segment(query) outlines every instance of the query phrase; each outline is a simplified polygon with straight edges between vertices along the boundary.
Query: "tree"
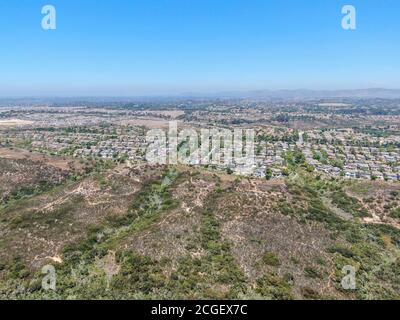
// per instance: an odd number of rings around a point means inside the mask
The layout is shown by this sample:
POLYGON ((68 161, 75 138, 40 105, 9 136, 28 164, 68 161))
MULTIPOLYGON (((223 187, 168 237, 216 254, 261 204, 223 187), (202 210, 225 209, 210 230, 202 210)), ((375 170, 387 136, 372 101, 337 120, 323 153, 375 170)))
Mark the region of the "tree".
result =
POLYGON ((266 179, 267 180, 271 180, 272 176, 273 178, 273 173, 271 169, 272 168, 267 168, 265 173, 266 179))

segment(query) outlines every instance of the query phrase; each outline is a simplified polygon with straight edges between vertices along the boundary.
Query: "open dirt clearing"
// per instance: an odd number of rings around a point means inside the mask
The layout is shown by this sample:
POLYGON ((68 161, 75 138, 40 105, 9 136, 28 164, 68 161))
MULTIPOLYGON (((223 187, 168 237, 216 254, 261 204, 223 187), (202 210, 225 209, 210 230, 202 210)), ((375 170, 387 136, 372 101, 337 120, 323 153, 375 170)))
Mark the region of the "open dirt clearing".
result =
POLYGON ((7 120, 0 120, 0 128, 5 127, 16 127, 33 124, 33 122, 32 121, 16 119, 9 119, 7 120))
POLYGON ((74 159, 63 157, 59 157, 49 156, 42 154, 20 149, 0 148, 0 158, 20 160, 18 159, 29 159, 33 161, 37 161, 53 166, 62 170, 70 170, 71 168, 80 169, 83 167, 79 162, 74 159))

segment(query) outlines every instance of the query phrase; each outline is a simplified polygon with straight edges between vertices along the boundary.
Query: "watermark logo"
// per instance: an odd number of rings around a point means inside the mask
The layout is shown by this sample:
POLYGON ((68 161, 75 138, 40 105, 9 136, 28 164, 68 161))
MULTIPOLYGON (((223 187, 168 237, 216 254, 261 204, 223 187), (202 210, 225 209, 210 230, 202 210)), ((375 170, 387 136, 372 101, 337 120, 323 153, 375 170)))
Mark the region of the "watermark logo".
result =
POLYGON ((342 18, 342 22, 341 24, 343 29, 346 30, 356 30, 356 8, 352 5, 346 5, 342 7, 342 14, 345 16, 342 18))
POLYGON ((42 19, 41 25, 43 30, 55 30, 57 25, 56 22, 56 10, 54 6, 52 5, 46 5, 42 7, 41 13, 44 15, 45 15, 42 19))
POLYGON ((146 152, 146 160, 152 164, 167 164, 174 165, 178 164, 197 165, 214 165, 229 168, 239 173, 246 174, 250 173, 255 163, 254 153, 255 137, 254 129, 236 129, 232 131, 227 129, 202 129, 198 131, 186 128, 178 131, 177 122, 170 122, 168 133, 161 129, 157 129, 149 130, 146 135, 146 141, 148 145, 146 152))
POLYGON ((356 288, 356 270, 353 266, 349 265, 347 265, 342 268, 342 273, 346 275, 342 278, 341 284, 343 289, 346 290, 355 290, 356 288))
POLYGON ((50 265, 45 265, 42 269, 42 274, 46 274, 45 275, 42 280, 42 286, 43 290, 51 290, 55 291, 56 289, 56 271, 54 266, 50 265))

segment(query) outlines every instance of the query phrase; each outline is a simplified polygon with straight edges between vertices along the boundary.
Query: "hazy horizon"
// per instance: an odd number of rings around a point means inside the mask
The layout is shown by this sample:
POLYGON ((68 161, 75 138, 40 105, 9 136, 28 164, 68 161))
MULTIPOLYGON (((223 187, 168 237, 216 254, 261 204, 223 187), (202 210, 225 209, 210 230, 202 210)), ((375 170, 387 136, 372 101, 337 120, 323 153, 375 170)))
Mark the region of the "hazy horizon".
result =
POLYGON ((400 88, 370 88, 348 89, 325 90, 307 89, 281 89, 273 90, 269 89, 239 90, 211 91, 204 92, 196 91, 191 92, 165 93, 142 94, 110 95, 105 94, 93 95, 89 94, 63 95, 22 95, 6 96, 0 95, 0 101, 11 100, 53 100, 83 99, 110 100, 114 100, 154 99, 169 99, 202 98, 206 99, 221 98, 302 98, 306 99, 343 98, 400 98, 400 88))

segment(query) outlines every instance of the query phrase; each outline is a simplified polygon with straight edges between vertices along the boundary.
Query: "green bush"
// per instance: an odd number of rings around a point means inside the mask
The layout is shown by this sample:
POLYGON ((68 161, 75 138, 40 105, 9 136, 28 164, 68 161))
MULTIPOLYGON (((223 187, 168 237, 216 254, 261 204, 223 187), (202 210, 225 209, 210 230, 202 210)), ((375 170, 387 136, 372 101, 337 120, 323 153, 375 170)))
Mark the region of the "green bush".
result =
POLYGON ((304 270, 305 275, 310 278, 317 279, 318 277, 318 279, 322 278, 322 276, 319 271, 312 267, 306 267, 304 270))
POLYGON ((389 216, 396 219, 400 219, 400 207, 399 207, 395 209, 390 212, 389 216))
POLYGON ((267 252, 263 255, 262 259, 263 263, 267 265, 276 267, 280 265, 280 263, 279 259, 276 255, 275 253, 271 252, 267 252))
POLYGON ((259 278, 256 282, 256 287, 255 291, 263 297, 263 298, 275 300, 289 300, 293 299, 292 291, 291 293, 292 288, 289 282, 281 278, 275 274, 267 274, 259 278))

